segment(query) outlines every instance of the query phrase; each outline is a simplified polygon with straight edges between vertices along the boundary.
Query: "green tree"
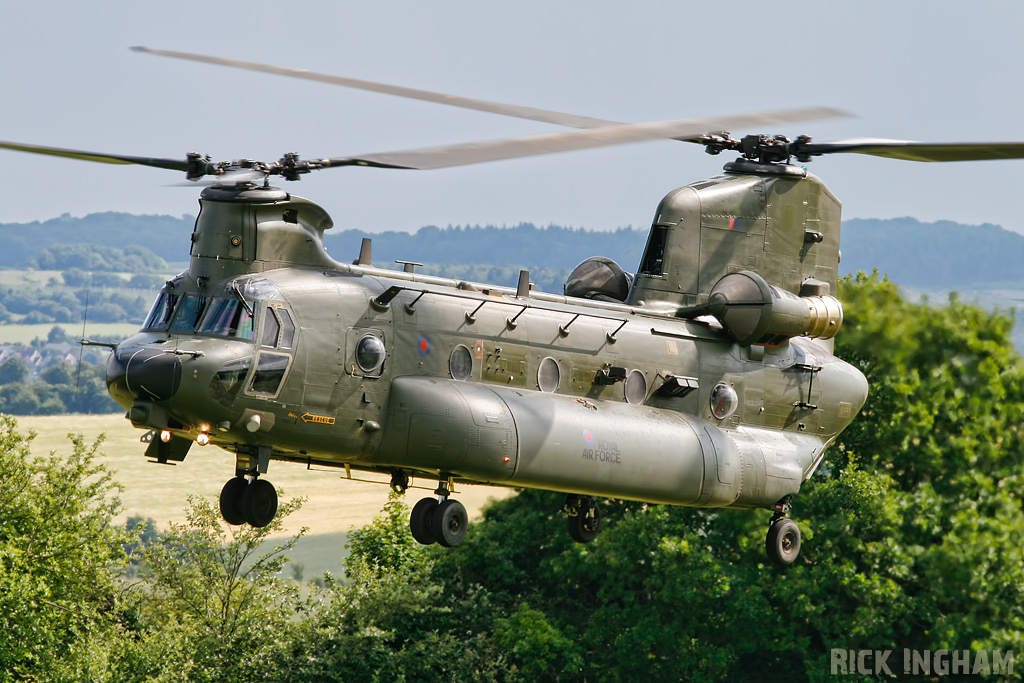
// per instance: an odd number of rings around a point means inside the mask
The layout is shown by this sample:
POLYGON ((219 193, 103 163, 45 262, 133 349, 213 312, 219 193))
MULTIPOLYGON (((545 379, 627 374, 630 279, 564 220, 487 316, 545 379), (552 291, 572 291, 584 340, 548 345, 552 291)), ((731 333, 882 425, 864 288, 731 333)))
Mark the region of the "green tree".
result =
POLYGON ((397 681, 445 682, 454 680, 491 681, 524 680, 509 670, 505 653, 467 617, 478 607, 471 599, 457 605, 444 598, 443 585, 432 576, 432 553, 413 541, 408 531, 408 510, 401 494, 392 492, 381 514, 372 523, 350 534, 350 556, 346 559, 347 583, 339 582, 329 575, 324 577, 325 588, 316 592, 308 607, 307 618, 299 623, 289 655, 282 666, 280 681, 390 682, 397 681))
POLYGON ((124 615, 117 573, 125 560, 123 546, 130 536, 109 522, 121 507, 117 495, 120 489, 104 466, 98 462, 101 439, 87 446, 81 436, 71 435, 71 454, 58 456, 33 456, 29 450, 34 434, 25 435, 18 431, 16 419, 0 415, 0 535, 0 680, 46 680, 64 670, 88 671, 91 645, 117 638, 124 615))
POLYGON ((158 542, 143 546, 143 559, 149 571, 144 581, 149 592, 138 617, 140 637, 127 643, 114 655, 119 676, 133 680, 248 681, 278 679, 282 654, 288 650, 295 624, 303 608, 296 583, 279 576, 288 559, 287 555, 306 529, 280 543, 270 538, 281 533, 285 519, 302 504, 301 498, 283 502, 274 521, 265 528, 226 527, 217 508, 206 499, 190 497, 185 523, 172 525, 158 542))
POLYGON ((25 382, 28 378, 29 374, 29 369, 24 360, 17 356, 12 356, 0 364, 0 385, 25 382))

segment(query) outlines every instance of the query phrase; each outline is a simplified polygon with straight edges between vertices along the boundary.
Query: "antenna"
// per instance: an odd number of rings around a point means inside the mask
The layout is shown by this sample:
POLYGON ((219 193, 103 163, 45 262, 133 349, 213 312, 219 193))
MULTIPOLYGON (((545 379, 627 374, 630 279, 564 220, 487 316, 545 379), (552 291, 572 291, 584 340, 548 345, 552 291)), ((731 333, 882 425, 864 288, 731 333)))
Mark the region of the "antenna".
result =
POLYGON ((87 289, 84 308, 83 321, 83 326, 82 335, 79 343, 80 345, 80 354, 76 377, 76 397, 78 393, 80 385, 80 379, 84 348, 86 340, 85 336, 89 303, 90 290, 87 289))

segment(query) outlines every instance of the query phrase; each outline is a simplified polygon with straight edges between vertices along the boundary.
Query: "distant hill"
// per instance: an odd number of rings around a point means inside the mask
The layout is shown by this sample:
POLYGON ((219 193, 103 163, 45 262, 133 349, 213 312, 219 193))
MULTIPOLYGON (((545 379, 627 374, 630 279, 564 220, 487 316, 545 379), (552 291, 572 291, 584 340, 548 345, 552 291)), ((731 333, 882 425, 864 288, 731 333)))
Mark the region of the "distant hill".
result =
POLYGON ((842 261, 840 270, 845 274, 862 270, 869 272, 874 269, 889 275, 891 280, 908 287, 942 290, 985 289, 1024 284, 1024 236, 993 224, 967 225, 946 221, 923 223, 912 217, 885 220, 873 219, 853 219, 843 222, 841 240, 842 261))
MULTIPOLYGON (((581 260, 597 254, 616 259, 627 270, 635 270, 646 242, 647 228, 601 232, 555 226, 539 227, 526 223, 508 228, 489 226, 424 227, 414 233, 392 232, 372 234, 361 231, 334 229, 325 234, 325 247, 338 261, 349 262, 358 256, 361 237, 373 238, 373 263, 392 268, 396 259, 430 263, 430 272, 470 278, 477 272, 511 279, 498 284, 513 284, 518 267, 542 273, 548 291, 581 260)), ((1024 236, 992 224, 967 225, 946 221, 923 223, 910 217, 894 219, 849 219, 842 224, 842 274, 876 269, 897 283, 913 288, 939 291, 1005 288, 1024 289, 1024 236)), ((143 246, 170 263, 187 262, 194 218, 127 214, 110 212, 76 218, 66 215, 46 221, 22 224, 0 224, 0 268, 20 269, 29 267, 47 247, 57 244, 91 244, 109 247, 143 246)))
POLYGON ((19 223, 0 223, 0 268, 21 269, 29 267, 45 248, 55 245, 90 244, 107 247, 121 247, 137 245, 147 248, 168 262, 177 263, 188 261, 190 246, 189 238, 195 221, 193 216, 174 217, 163 215, 137 215, 113 212, 91 214, 78 218, 67 214, 43 222, 19 223))

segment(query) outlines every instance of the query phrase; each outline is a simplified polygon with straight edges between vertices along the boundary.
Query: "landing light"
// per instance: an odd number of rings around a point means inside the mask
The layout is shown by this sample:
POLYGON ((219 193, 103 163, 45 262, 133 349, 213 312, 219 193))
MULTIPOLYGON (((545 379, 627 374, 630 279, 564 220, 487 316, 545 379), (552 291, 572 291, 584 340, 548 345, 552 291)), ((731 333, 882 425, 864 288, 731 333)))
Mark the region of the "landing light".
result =
POLYGON ((210 444, 210 438, 208 434, 204 433, 200 433, 196 439, 196 443, 200 446, 204 446, 210 444))
POLYGON ((172 437, 172 433, 166 430, 160 431, 160 440, 165 443, 171 442, 172 437))

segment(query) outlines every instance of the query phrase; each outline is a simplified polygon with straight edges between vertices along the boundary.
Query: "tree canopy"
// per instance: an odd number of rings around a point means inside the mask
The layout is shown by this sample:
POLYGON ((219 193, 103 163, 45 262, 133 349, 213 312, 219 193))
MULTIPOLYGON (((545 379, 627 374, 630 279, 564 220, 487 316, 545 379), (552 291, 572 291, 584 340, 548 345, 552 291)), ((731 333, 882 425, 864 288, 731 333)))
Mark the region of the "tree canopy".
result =
MULTIPOLYGON (((1024 457, 1019 426, 1024 403, 1024 367, 1009 343, 1010 315, 981 311, 954 298, 942 306, 906 302, 889 281, 861 275, 841 283, 847 321, 836 352, 862 368, 872 385, 867 408, 828 453, 826 463, 796 497, 793 514, 805 533, 799 561, 783 571, 766 562, 763 545, 769 511, 707 510, 602 500, 604 530, 592 544, 575 545, 566 532, 559 494, 529 490, 489 506, 458 548, 417 546, 407 532, 407 502, 394 493, 376 521, 351 535, 345 578, 327 576, 301 587, 281 574, 290 541, 267 542, 266 530, 226 530, 210 501, 193 500, 187 522, 141 545, 111 524, 113 483, 79 439, 69 459, 31 459, 10 418, 0 420, 0 564, 0 666, 7 678, 31 680, 360 681, 831 681, 831 650, 1024 651, 1024 512, 1019 495, 1024 483, 1024 457), (144 563, 139 584, 118 583, 115 574, 129 565, 124 549, 135 547, 144 563)), ((1019 680, 1018 673, 998 669, 988 680, 1019 680)), ((898 677, 902 672, 901 656, 889 661, 898 677)))

